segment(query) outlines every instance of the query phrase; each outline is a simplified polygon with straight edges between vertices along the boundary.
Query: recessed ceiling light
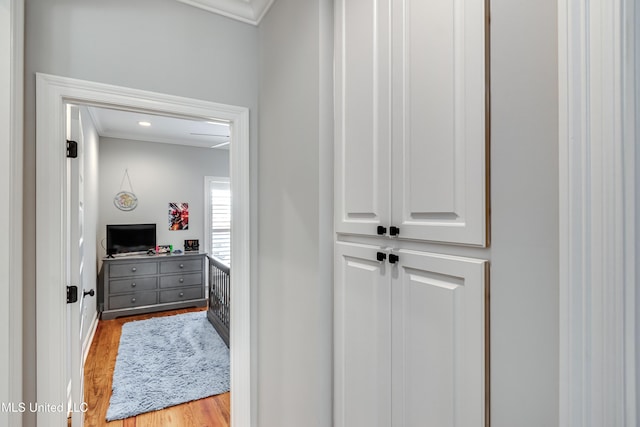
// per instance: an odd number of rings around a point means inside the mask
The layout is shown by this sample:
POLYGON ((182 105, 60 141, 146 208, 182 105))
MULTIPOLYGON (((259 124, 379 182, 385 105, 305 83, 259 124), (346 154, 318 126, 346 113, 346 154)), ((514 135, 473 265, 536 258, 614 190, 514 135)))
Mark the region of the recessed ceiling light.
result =
POLYGON ((147 127, 151 126, 151 123, 147 121, 140 121, 137 123, 141 126, 147 127))

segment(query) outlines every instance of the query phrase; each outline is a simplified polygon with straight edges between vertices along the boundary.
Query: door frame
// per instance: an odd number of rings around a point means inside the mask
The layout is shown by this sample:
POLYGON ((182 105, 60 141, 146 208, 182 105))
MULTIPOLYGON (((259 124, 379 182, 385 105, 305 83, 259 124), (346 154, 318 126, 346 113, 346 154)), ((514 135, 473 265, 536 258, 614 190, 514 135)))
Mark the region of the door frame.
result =
POLYGON ((0 377, 5 379, 0 386, 0 402, 14 406, 0 412, 0 425, 22 426, 23 414, 20 409, 20 404, 24 404, 23 387, 23 246, 23 139, 24 23, 24 0, 0 0, 0 172, 0 195, 6 203, 6 208, 0 212, 0 232, 7 241, 0 248, 0 377))
MULTIPOLYGON (((36 215, 36 263, 37 355, 37 401, 57 405, 66 401, 64 365, 67 356, 65 347, 66 315, 64 228, 66 215, 65 196, 65 113, 64 104, 68 102, 173 116, 229 121, 233 141, 230 147, 230 174, 233 199, 232 222, 232 257, 234 264, 231 287, 233 302, 231 314, 230 352, 231 362, 231 418, 234 427, 251 427, 255 417, 250 379, 256 375, 251 364, 250 265, 250 215, 249 112, 247 108, 50 75, 37 73, 36 78, 36 215)), ((39 425, 66 426, 66 411, 41 411, 37 415, 39 425)))
POLYGON ((636 238, 638 232, 637 177, 640 173, 636 142, 639 126, 636 95, 638 87, 638 12, 633 0, 558 0, 559 136, 559 345, 559 426, 570 427, 599 424, 603 421, 616 426, 636 426, 638 421, 637 404, 638 334, 637 320, 639 305, 636 286, 638 280, 636 238))

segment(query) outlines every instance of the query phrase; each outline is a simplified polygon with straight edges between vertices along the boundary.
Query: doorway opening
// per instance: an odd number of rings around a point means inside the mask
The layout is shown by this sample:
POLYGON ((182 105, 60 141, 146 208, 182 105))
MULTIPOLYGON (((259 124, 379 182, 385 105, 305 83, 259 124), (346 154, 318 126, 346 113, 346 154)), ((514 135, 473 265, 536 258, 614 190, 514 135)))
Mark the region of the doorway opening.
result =
MULTIPOLYGON (((39 207, 36 216, 38 246, 37 253, 36 301, 39 315, 37 321, 37 385, 38 401, 58 405, 66 405, 66 362, 70 357, 64 334, 68 329, 66 297, 66 273, 69 263, 66 237, 69 226, 69 209, 66 203, 68 190, 66 184, 65 103, 101 107, 124 111, 133 111, 162 116, 228 122, 233 142, 229 146, 231 192, 235 195, 232 202, 231 251, 234 266, 231 278, 231 298, 233 305, 230 336, 231 352, 231 388, 233 395, 231 410, 234 427, 250 426, 253 418, 251 400, 251 370, 250 271, 249 152, 248 109, 239 107, 41 74, 37 74, 37 125, 36 144, 37 153, 36 200, 39 207)), ((66 425, 66 411, 38 413, 38 422, 44 425, 66 425)))

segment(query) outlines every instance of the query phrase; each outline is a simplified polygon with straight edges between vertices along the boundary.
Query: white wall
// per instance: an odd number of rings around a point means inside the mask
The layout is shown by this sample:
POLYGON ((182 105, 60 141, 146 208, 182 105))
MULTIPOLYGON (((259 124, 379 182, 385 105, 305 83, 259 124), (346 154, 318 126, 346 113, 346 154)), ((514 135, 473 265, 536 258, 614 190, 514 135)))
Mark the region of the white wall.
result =
POLYGON ((259 426, 299 427, 328 426, 332 425, 332 287, 332 164, 332 21, 331 0, 278 0, 262 21, 260 27, 260 60, 259 255, 260 297, 258 310, 259 320, 259 426))
MULTIPOLYGON (((100 141, 99 160, 100 177, 99 220, 97 230, 99 258, 106 256, 105 246, 106 224, 156 223, 157 228, 157 244, 172 244, 175 249, 184 250, 184 239, 198 239, 204 246, 204 176, 229 176, 229 151, 223 150, 109 138, 102 137, 100 141), (119 191, 126 168, 138 201, 138 205, 133 211, 122 211, 115 207, 112 199, 119 191), (189 230, 170 231, 168 224, 168 202, 189 202, 189 230)), ((128 182, 125 178, 124 190, 129 190, 128 182)))
MULTIPOLYGON (((24 372, 25 400, 35 401, 35 328, 36 309, 32 303, 35 299, 35 270, 33 261, 36 247, 35 218, 35 72, 41 72, 247 107, 250 111, 250 135, 252 171, 257 168, 257 28, 171 0, 111 0, 107 2, 79 0, 27 0, 25 15, 26 46, 25 61, 24 239, 24 275, 24 372)), ((256 175, 251 177, 253 204, 257 206, 256 175)), ((34 414, 25 414, 25 425, 35 426, 34 414)), ((257 246, 254 240, 251 249, 255 256, 257 246)), ((255 228, 256 218, 254 210, 251 217, 255 228)))

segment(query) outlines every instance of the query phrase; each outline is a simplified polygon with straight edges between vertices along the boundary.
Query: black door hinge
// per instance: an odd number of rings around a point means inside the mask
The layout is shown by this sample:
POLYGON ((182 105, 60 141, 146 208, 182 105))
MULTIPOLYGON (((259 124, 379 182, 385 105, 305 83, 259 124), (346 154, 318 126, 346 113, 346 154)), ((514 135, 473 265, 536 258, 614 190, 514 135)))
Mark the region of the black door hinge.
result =
POLYGON ((78 301, 78 290, 77 286, 67 286, 67 303, 74 303, 78 301))
POLYGON ((78 145, 77 141, 67 140, 67 158, 77 158, 78 154, 78 145))

